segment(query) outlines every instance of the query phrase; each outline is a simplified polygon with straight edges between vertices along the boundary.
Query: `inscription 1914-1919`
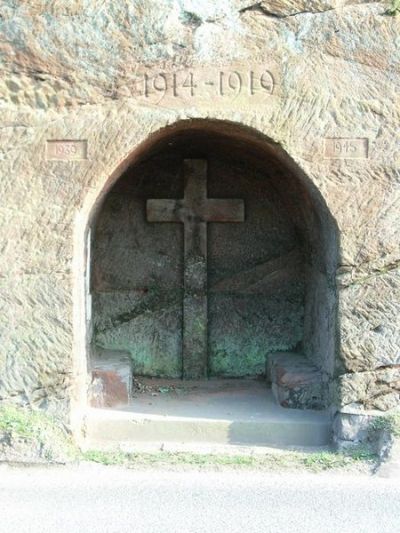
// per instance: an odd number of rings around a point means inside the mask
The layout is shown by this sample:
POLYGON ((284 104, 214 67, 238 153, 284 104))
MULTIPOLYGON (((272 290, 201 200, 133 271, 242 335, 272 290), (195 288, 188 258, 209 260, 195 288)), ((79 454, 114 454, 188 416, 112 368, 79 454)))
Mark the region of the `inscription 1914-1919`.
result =
POLYGON ((137 76, 133 89, 133 95, 149 103, 165 105, 180 105, 186 102, 191 104, 200 102, 215 103, 219 101, 232 101, 245 99, 249 103, 262 100, 274 94, 276 87, 275 77, 271 70, 263 66, 252 66, 246 68, 239 66, 226 68, 218 67, 199 67, 190 69, 171 71, 147 71, 137 76))

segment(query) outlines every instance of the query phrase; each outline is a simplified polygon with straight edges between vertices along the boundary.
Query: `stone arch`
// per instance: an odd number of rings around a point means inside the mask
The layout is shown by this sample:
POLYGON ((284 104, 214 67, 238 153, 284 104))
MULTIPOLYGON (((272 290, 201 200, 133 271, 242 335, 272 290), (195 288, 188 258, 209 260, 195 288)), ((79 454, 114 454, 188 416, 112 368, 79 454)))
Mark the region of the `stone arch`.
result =
POLYGON ((126 171, 175 144, 214 146, 224 153, 245 154, 246 160, 255 167, 270 172, 270 184, 297 228, 305 250, 305 292, 303 349, 305 354, 322 372, 327 382, 334 373, 337 336, 336 331, 336 318, 337 302, 335 278, 338 250, 338 236, 336 224, 319 190, 281 146, 258 131, 243 125, 226 121, 203 119, 179 121, 156 132, 132 151, 105 182, 100 192, 88 202, 88 206, 79 214, 76 226, 79 235, 75 235, 75 273, 77 278, 74 305, 75 329, 76 373, 80 376, 76 398, 81 407, 85 402, 87 363, 90 329, 90 310, 88 276, 88 248, 90 231, 108 193, 126 171))

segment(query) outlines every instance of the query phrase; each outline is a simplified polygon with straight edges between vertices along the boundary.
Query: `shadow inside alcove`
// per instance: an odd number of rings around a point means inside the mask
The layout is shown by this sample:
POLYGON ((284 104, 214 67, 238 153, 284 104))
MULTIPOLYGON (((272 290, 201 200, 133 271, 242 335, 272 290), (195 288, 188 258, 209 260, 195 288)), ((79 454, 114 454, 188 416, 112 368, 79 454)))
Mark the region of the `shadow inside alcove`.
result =
MULTIPOLYGON (((204 159, 208 165, 207 187, 208 199, 243 199, 247 215, 243 224, 210 223, 207 230, 208 340, 208 377, 221 379, 258 377, 267 378, 266 367, 270 353, 289 352, 307 357, 321 372, 321 395, 328 389, 327 385, 333 373, 336 336, 336 304, 335 275, 337 256, 337 236, 336 225, 319 192, 309 179, 279 147, 246 129, 232 124, 209 121, 188 121, 168 128, 118 180, 105 197, 92 226, 92 276, 91 283, 93 327, 92 350, 123 351, 129 354, 135 378, 147 377, 176 379, 182 377, 182 349, 184 245, 184 230, 181 223, 150 224, 146 217, 146 201, 150 198, 180 199, 186 194, 182 163, 186 159, 204 159)), ((232 429, 232 441, 235 437, 239 429, 232 429)))

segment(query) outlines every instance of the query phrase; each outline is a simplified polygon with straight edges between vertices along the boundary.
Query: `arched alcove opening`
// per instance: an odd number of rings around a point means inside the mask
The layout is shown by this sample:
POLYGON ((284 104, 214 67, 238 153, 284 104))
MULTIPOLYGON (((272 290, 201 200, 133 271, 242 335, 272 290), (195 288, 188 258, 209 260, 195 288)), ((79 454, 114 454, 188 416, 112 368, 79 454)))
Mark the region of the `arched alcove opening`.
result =
MULTIPOLYGON (((327 384, 334 368, 336 329, 336 305, 335 274, 337 255, 336 225, 321 195, 311 181, 279 146, 253 130, 225 122, 197 120, 180 122, 159 132, 137 151, 121 174, 108 183, 92 214, 90 272, 91 323, 89 329, 91 359, 98 383, 101 370, 105 369, 100 380, 113 381, 112 371, 123 375, 122 367, 128 363, 135 378, 246 378, 271 379, 274 371, 270 363, 278 356, 275 372, 295 375, 294 397, 281 398, 283 406, 322 408, 328 405, 327 384), (301 373, 310 390, 302 405, 302 393, 301 373)), ((131 379, 127 372, 122 381, 131 379)))

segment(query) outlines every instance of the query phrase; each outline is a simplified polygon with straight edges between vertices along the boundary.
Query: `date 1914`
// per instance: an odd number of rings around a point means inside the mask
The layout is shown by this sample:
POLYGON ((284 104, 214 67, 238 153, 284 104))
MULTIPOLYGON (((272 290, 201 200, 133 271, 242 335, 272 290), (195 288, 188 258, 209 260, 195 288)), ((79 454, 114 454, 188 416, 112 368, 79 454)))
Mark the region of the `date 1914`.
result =
POLYGON ((256 67, 246 69, 240 68, 226 69, 215 67, 172 71, 146 72, 139 76, 135 85, 135 94, 149 101, 161 102, 165 100, 171 101, 171 99, 181 100, 230 99, 241 98, 252 99, 273 95, 275 88, 275 80, 271 71, 263 67, 256 67))

